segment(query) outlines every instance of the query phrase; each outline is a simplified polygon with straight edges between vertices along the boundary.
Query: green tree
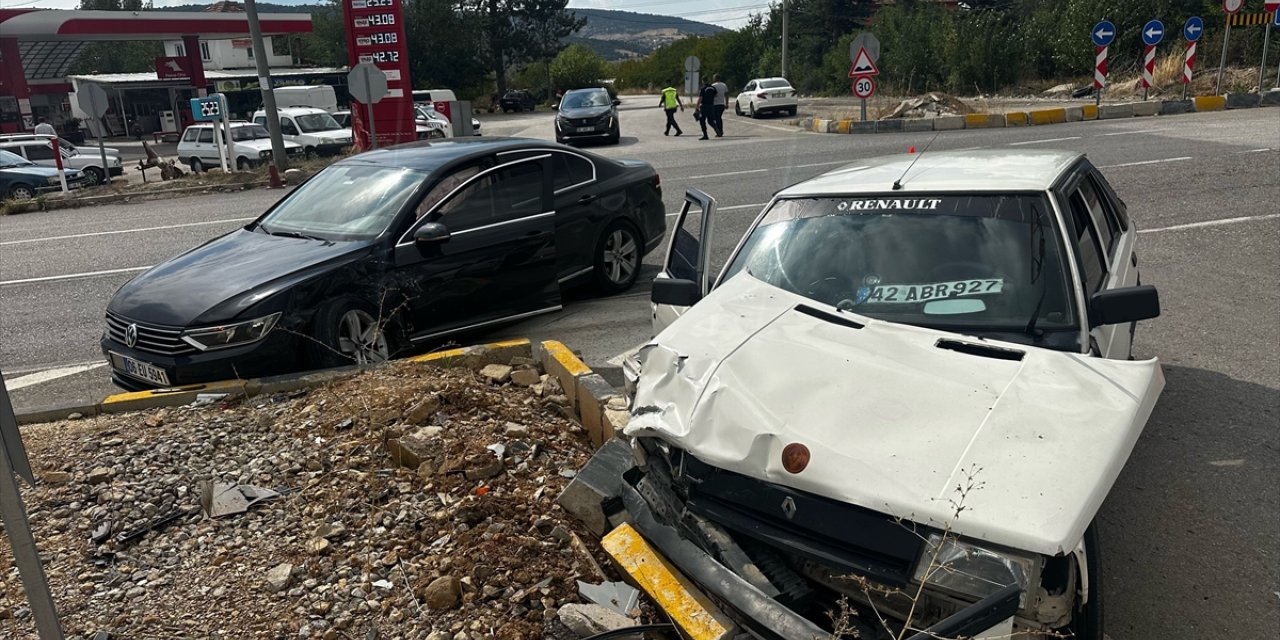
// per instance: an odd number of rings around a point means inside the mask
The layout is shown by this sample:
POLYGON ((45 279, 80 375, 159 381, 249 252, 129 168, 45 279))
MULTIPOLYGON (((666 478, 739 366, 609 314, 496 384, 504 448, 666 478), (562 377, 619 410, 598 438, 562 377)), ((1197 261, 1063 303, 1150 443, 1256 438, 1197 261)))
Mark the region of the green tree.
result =
POLYGON ((540 62, 543 68, 548 97, 554 92, 551 70, 551 63, 565 48, 565 38, 579 31, 586 23, 586 18, 580 18, 575 13, 566 10, 567 0, 525 0, 524 12, 520 21, 524 31, 526 43, 525 50, 528 59, 540 62))
POLYGON ((564 49, 552 62, 550 66, 551 75, 556 86, 567 90, 598 85, 601 79, 608 73, 609 67, 601 57, 588 47, 576 44, 564 49))
MULTIPOLYGON (((71 67, 71 74, 121 73, 154 71, 154 60, 164 54, 163 43, 156 41, 133 41, 131 42, 108 42, 88 44, 80 53, 71 67)), ((125 11, 145 11, 150 7, 141 0, 82 0, 79 9, 84 10, 125 11)))

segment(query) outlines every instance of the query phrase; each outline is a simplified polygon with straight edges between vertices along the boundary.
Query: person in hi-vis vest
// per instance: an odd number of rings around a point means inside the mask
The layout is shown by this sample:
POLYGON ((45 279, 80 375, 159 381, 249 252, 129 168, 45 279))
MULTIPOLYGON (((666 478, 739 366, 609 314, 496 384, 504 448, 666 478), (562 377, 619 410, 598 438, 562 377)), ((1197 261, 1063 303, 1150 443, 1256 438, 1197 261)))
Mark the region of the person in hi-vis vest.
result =
POLYGON ((675 119, 675 115, 677 108, 682 112, 685 108, 676 89, 672 87, 668 87, 662 90, 659 106, 664 109, 666 116, 666 128, 663 135, 670 135, 671 130, 674 128, 676 137, 682 135, 682 131, 675 119))

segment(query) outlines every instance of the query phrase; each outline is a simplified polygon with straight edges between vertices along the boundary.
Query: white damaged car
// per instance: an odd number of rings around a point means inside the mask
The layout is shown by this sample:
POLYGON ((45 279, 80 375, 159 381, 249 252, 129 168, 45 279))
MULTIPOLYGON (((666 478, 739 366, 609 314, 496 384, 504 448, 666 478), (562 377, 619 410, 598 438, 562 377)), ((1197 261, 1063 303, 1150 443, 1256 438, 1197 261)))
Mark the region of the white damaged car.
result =
POLYGON ((1103 640, 1100 544, 1092 522, 1135 445, 1165 383, 1158 361, 1131 359, 1134 324, 1160 315, 1157 291, 1139 283, 1133 224, 1112 188, 1084 155, 1062 152, 970 151, 886 157, 839 169, 778 192, 720 269, 710 264, 715 203, 705 194, 690 190, 652 294, 656 334, 632 365, 631 468, 612 497, 611 522, 625 520, 749 628, 784 638, 831 637, 830 613, 843 595, 863 614, 854 621, 863 639, 926 631, 929 637, 1041 637, 1056 633, 1103 640))

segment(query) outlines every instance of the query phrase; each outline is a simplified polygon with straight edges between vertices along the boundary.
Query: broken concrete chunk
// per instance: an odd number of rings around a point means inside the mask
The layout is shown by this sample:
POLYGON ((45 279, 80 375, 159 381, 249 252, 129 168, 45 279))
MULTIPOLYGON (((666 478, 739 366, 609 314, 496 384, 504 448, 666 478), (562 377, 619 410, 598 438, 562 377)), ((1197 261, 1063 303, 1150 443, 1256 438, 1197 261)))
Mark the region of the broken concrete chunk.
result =
POLYGON ((513 357, 509 363, 514 368, 537 368, 539 365, 538 361, 528 357, 520 356, 513 357))
POLYGON ((441 400, 439 394, 431 394, 423 399, 409 410, 404 419, 411 424, 422 424, 439 410, 441 404, 441 400))
POLYGON ((615 396, 608 399, 606 406, 607 409, 621 411, 629 411, 629 404, 627 399, 622 396, 615 396))
POLYGON ((510 373, 510 379, 513 384, 524 387, 530 387, 541 382, 541 376, 536 370, 530 369, 520 369, 510 373))
POLYGON ((506 422, 504 426, 504 431, 505 435, 513 437, 526 437, 529 433, 529 428, 525 425, 510 422, 506 422))
POLYGON ((389 440, 386 444, 392 460, 396 465, 416 470, 433 452, 426 439, 411 435, 389 440))
POLYGON ((492 478, 501 474, 504 470, 504 465, 502 459, 487 455, 477 455, 468 460, 468 466, 464 472, 464 477, 469 480, 482 480, 492 478))
POLYGON ((429 609, 436 610, 448 610, 458 605, 461 593, 460 582, 452 576, 442 576, 429 584, 424 593, 424 600, 429 609))
POLYGON ((326 553, 332 544, 326 538, 318 537, 308 541, 307 545, 307 549, 310 553, 318 555, 326 553))
POLYGON ((510 379, 513 369, 510 365, 491 364, 483 367, 479 373, 486 380, 495 384, 501 384, 506 382, 510 379))
POLYGON ((622 474, 634 464, 629 445, 624 441, 614 438, 606 442, 577 474, 555 500, 567 512, 580 520, 596 535, 603 536, 609 525, 602 503, 606 500, 620 495, 622 474))
POLYGON ((69 472, 56 471, 44 473, 43 478, 44 482, 53 485, 58 485, 65 484, 70 481, 71 475, 69 472))
POLYGON ((564 389, 559 379, 553 376, 548 376, 543 382, 543 397, 547 398, 564 394, 564 389))
POLYGON ((582 638, 635 625, 635 621, 628 617, 612 611, 605 607, 595 604, 566 604, 557 611, 560 622, 581 638, 582 638))
POLYGON ((266 579, 269 587, 272 592, 279 592, 288 588, 292 581, 293 565, 288 563, 281 563, 267 572, 266 579))
POLYGON ((90 471, 87 477, 87 481, 91 484, 99 484, 110 481, 113 475, 113 473, 111 469, 107 467, 97 467, 90 471))
POLYGON ((628 411, 609 408, 604 411, 606 437, 620 437, 629 422, 630 414, 628 411))
POLYGON ((330 539, 330 540, 339 538, 346 534, 347 530, 343 524, 339 522, 328 524, 322 524, 314 531, 314 537, 321 538, 330 539))

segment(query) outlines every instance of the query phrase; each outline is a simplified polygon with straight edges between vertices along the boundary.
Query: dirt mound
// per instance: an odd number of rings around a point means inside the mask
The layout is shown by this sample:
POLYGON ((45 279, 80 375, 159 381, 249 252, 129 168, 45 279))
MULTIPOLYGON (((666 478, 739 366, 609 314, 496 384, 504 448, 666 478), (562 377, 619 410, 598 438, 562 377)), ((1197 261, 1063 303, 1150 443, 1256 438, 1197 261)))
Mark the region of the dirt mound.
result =
MULTIPOLYGON (((24 494, 67 634, 89 637, 104 629, 114 638, 365 638, 374 629, 384 638, 542 638, 558 607, 577 600, 575 580, 601 581, 600 569, 573 529, 578 525, 551 503, 592 451, 584 432, 560 410, 555 384, 530 372, 515 377, 527 387, 462 369, 443 370, 407 362, 356 375, 311 391, 220 406, 187 407, 148 414, 125 414, 33 427, 23 435, 42 484, 24 494), (206 520, 200 513, 202 487, 210 481, 274 489, 284 495, 255 505, 241 514, 206 520), (181 510, 189 514, 130 543, 118 543, 116 536, 181 510), (90 535, 110 523, 105 543, 89 543, 90 535)), ((0 637, 34 638, 33 622, 6 544, 0 539, 0 637)))
POLYGON ((880 119, 894 119, 901 118, 912 119, 971 114, 975 111, 959 99, 944 93, 934 92, 914 98, 904 100, 895 108, 880 119))

